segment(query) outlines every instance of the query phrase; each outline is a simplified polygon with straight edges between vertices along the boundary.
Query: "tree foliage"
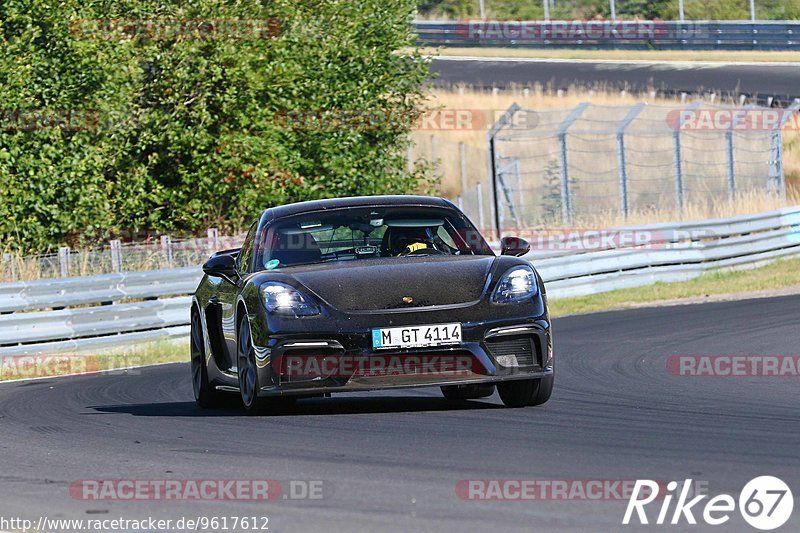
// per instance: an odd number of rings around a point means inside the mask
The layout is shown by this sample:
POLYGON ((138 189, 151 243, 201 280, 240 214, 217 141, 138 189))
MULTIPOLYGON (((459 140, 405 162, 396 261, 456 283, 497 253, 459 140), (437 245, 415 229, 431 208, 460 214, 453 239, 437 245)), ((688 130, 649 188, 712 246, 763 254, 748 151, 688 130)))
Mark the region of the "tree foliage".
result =
POLYGON ((33 252, 92 238, 102 232, 198 230, 212 226, 226 230, 242 228, 264 207, 299 200, 348 195, 416 192, 427 183, 424 169, 406 171, 405 146, 422 97, 421 87, 428 74, 427 62, 417 54, 401 55, 397 51, 412 44, 409 22, 415 4, 408 0, 277 0, 268 4, 255 0, 197 0, 191 3, 157 0, 61 0, 4 0, 0 5, 0 217, 0 234, 5 246, 33 252), (162 25, 185 20, 182 31, 164 36, 135 25, 147 21, 162 25), (222 21, 250 23, 239 31, 209 35, 202 32, 222 21), (311 128, 308 120, 285 121, 286 116, 325 117, 328 122, 311 128), (371 125, 357 119, 364 116, 400 117, 389 126, 380 120, 371 125), (255 34, 245 29, 260 24, 261 32, 255 34), (349 117, 332 126, 330 118, 349 117))

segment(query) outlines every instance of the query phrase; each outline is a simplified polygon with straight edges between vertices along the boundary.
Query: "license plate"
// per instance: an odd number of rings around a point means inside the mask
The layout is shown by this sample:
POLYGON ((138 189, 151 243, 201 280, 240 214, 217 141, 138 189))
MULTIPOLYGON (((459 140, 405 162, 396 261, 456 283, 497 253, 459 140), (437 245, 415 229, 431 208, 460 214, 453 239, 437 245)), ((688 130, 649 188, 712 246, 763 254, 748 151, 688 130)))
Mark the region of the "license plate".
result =
POLYGON ((373 349, 428 347, 459 344, 462 339, 461 324, 455 323, 451 324, 427 325, 420 326, 372 329, 373 349))

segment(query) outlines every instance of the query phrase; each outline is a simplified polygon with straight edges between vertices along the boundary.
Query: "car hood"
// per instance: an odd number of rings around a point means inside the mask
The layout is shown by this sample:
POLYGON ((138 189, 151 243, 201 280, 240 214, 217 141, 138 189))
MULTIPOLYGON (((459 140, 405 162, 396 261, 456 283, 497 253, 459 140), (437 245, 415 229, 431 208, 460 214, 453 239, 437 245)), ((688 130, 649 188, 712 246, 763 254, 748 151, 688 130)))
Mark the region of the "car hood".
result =
POLYGON ((479 300, 484 292, 495 258, 491 256, 417 256, 413 257, 389 258, 300 266, 282 270, 303 286, 330 305, 342 311, 367 311, 461 304, 479 300), (410 298, 411 302, 403 301, 410 298))

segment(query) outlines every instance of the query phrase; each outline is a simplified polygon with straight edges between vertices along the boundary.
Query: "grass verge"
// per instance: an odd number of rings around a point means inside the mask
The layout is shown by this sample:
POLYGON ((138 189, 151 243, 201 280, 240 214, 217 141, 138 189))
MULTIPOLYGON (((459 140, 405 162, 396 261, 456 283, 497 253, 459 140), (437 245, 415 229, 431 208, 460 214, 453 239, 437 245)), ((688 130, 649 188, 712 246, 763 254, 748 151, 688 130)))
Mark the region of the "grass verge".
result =
POLYGON ((429 56, 489 57, 601 60, 639 60, 659 62, 693 61, 757 63, 762 62, 800 62, 800 52, 766 51, 727 51, 715 50, 693 51, 643 50, 602 50, 580 49, 547 49, 495 48, 477 48, 443 47, 438 49, 425 48, 421 51, 429 56))
POLYGON ((65 353, 41 355, 9 356, 0 356, 0 381, 50 377, 73 374, 85 375, 103 371, 134 375, 138 373, 137 367, 162 363, 190 361, 188 339, 169 341, 157 341, 110 349, 99 353, 65 353))
POLYGON ((780 260, 766 266, 749 270, 710 272, 687 282, 662 283, 586 296, 550 300, 550 309, 552 316, 560 316, 639 307, 651 304, 672 304, 695 303, 717 299, 739 299, 773 295, 776 291, 796 289, 800 294, 800 258, 780 260))

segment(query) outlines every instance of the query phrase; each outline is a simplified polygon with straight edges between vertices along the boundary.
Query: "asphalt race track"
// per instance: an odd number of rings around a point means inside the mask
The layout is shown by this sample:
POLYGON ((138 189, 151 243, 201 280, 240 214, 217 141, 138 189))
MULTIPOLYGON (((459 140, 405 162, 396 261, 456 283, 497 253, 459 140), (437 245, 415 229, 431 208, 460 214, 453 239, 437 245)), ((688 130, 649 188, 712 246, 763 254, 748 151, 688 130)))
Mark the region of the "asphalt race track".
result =
POLYGON ((692 93, 704 90, 725 93, 774 96, 785 99, 789 96, 800 97, 800 67, 796 64, 746 64, 679 62, 615 61, 539 60, 531 59, 509 60, 485 59, 441 58, 433 61, 431 70, 438 75, 432 82, 437 85, 448 85, 462 83, 486 87, 505 87, 515 84, 524 86, 539 83, 557 88, 567 87, 574 84, 591 86, 597 84, 633 90, 654 89, 692 93))
MULTIPOLYGON (((434 388, 303 400, 293 414, 251 417, 234 408, 207 412, 197 409, 192 401, 188 363, 153 367, 123 375, 103 375, 0 384, 0 517, 155 518, 244 515, 269 517, 269 531, 621 531, 654 530, 653 526, 620 526, 627 501, 465 501, 456 496, 455 485, 461 479, 622 480, 645 478, 667 481, 689 478, 705 483, 710 494, 737 494, 748 479, 769 474, 780 477, 799 493, 800 487, 800 421, 797 377, 678 377, 665 371, 668 356, 691 354, 798 354, 800 296, 637 310, 556 319, 557 378, 555 396, 542 408, 505 409, 497 398, 450 404, 434 388), (323 480, 325 497, 320 500, 277 500, 269 502, 86 501, 70 497, 69 483, 85 479, 254 479, 323 480)), ((655 529, 673 531, 753 531, 735 510, 725 527, 679 525, 655 529)), ((795 505, 794 515, 782 530, 797 530, 800 513, 795 505)))

